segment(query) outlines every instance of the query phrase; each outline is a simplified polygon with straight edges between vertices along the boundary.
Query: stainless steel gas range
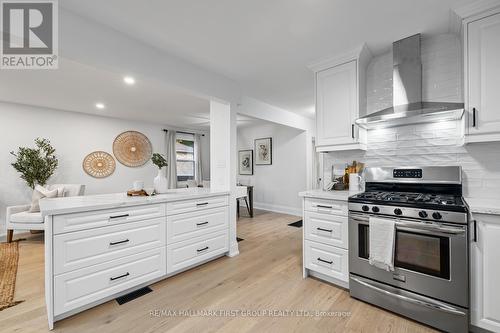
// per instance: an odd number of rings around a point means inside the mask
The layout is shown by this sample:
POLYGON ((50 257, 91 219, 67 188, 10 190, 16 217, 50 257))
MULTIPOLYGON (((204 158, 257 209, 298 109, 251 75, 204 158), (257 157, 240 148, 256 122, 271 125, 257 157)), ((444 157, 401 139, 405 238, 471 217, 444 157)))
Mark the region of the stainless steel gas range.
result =
POLYGON ((364 175, 366 183, 365 192, 349 197, 349 248, 350 294, 354 297, 408 317, 442 330, 452 332, 468 332, 469 316, 469 279, 468 246, 469 240, 468 209, 462 197, 461 168, 457 166, 443 167, 433 167, 373 168, 366 168, 364 175), (387 271, 373 266, 369 263, 370 253, 370 217, 381 217, 393 220, 396 228, 393 258, 395 271, 387 271))

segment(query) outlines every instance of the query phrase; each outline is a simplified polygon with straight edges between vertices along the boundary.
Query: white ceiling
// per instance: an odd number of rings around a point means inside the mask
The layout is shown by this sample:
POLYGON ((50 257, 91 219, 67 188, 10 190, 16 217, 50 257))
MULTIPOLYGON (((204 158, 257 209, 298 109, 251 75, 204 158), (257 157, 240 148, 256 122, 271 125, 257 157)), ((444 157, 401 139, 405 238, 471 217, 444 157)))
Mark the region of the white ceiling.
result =
MULTIPOLYGON (((124 74, 108 72, 65 59, 59 58, 59 70, 40 70, 28 71, 16 70, 2 71, 0 78, 0 101, 9 102, 75 112, 156 123, 175 128, 209 131, 210 118, 209 101, 189 94, 159 82, 135 77, 136 83, 132 86, 126 85, 123 81, 124 74), (100 110, 95 107, 96 102, 105 104, 105 109, 100 110)), ((238 114, 237 119, 238 127, 246 127, 267 123, 258 119, 238 114)))
POLYGON ((128 87, 123 81, 123 73, 114 73, 96 69, 73 61, 60 58, 58 70, 4 70, 0 76, 0 101, 10 102, 106 116, 151 122, 188 129, 207 129, 209 125, 209 101, 193 96, 162 83, 136 77, 136 84, 128 87), (104 103, 106 107, 102 110, 98 110, 94 105, 99 102, 104 103))
POLYGON ((388 49, 393 41, 418 32, 425 34, 445 33, 449 30, 450 9, 472 2, 472 0, 302 0, 297 1, 283 0, 167 0, 135 1, 113 0, 64 0, 59 3, 69 10, 110 26, 115 29, 206 68, 231 78, 241 84, 247 94, 279 107, 311 117, 313 102, 313 76, 305 65, 327 56, 340 54, 365 42, 375 55, 388 49))

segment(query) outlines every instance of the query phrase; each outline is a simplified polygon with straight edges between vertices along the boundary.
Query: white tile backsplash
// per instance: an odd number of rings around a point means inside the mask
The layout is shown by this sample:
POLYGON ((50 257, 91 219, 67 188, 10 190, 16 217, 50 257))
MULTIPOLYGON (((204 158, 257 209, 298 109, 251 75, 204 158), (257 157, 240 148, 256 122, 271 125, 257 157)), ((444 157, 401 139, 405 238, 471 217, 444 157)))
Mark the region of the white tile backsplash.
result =
MULTIPOLYGON (((414 125, 383 129, 370 130, 367 134, 367 151, 344 151, 324 153, 324 179, 329 180, 332 163, 349 163, 354 160, 364 162, 368 166, 393 166, 460 165, 463 169, 464 196, 478 198, 492 198, 496 199, 500 197, 500 143, 488 143, 461 145, 464 126, 462 121, 450 121, 444 122, 414 125)), ((462 102, 461 49, 459 40, 455 35, 447 34, 422 39, 423 91, 423 101, 433 101, 462 102)), ((367 112, 369 113, 392 106, 392 52, 373 58, 367 69, 367 112)))
MULTIPOLYGON (((462 139, 459 131, 448 131, 446 137, 442 139, 442 131, 431 124, 422 124, 415 127, 408 126, 392 129, 397 131, 386 136, 386 141, 381 140, 384 137, 370 129, 367 134, 369 144, 367 151, 347 151, 326 153, 324 157, 324 179, 330 179, 330 171, 332 163, 349 163, 354 160, 363 162, 368 166, 414 166, 437 165, 461 165, 463 170, 464 196, 478 198, 500 198, 500 144, 494 143, 470 144, 466 146, 460 146, 462 139), (371 140, 373 134, 377 139, 376 143, 371 140), (426 133, 423 137, 416 133, 426 133), (433 131, 429 127, 434 127, 433 131)), ((458 124, 449 124, 450 128, 458 124)))

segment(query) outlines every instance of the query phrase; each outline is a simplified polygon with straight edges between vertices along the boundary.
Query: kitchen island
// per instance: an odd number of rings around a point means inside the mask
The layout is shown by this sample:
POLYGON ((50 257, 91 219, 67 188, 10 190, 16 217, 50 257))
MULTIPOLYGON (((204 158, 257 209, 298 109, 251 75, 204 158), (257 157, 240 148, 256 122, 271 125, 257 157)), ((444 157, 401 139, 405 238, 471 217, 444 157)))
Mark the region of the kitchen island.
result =
POLYGON ((41 199, 40 206, 45 222, 45 294, 49 328, 53 328, 54 322, 181 272, 229 253, 229 192, 198 188, 171 190, 167 193, 148 197, 128 197, 124 193, 48 199, 41 199))

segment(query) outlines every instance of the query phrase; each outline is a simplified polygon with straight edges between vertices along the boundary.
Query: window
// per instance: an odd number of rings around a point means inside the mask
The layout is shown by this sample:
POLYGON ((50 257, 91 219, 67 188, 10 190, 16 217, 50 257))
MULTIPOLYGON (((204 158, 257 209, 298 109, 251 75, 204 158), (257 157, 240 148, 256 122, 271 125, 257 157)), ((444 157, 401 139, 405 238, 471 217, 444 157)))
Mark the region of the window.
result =
POLYGON ((176 150, 177 172, 177 177, 178 181, 183 181, 190 180, 194 179, 195 174, 194 139, 194 134, 177 133, 176 138, 176 150))

